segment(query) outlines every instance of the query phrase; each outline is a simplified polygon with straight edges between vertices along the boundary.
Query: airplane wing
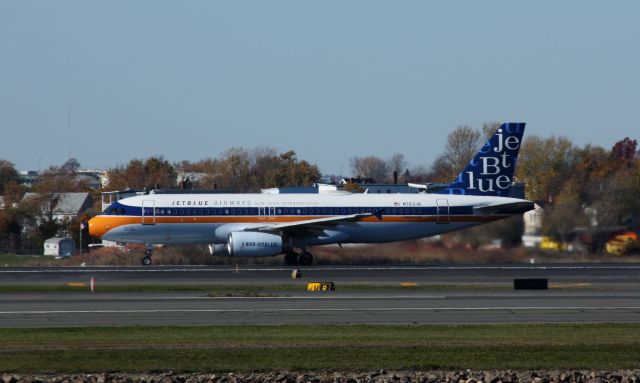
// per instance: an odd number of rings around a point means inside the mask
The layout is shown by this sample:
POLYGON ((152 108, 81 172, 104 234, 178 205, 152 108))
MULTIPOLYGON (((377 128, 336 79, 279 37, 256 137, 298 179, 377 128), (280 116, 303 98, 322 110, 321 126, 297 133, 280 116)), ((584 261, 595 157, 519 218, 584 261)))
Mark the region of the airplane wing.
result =
POLYGON ((377 212, 375 213, 370 213, 346 215, 328 217, 304 220, 300 221, 279 223, 272 225, 268 225, 246 228, 245 231, 255 231, 275 234, 287 231, 294 231, 298 232, 302 231, 315 232, 331 226, 335 226, 339 224, 347 224, 357 222, 364 218, 374 216, 381 218, 382 212, 377 212))

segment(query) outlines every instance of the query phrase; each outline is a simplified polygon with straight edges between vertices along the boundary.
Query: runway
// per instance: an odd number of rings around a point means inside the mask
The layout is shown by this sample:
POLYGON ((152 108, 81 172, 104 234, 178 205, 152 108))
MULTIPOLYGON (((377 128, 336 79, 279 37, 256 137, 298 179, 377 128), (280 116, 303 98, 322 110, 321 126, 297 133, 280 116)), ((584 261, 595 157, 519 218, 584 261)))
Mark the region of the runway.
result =
POLYGON ((236 272, 234 267, 75 268, 45 269, 0 269, 0 285, 39 284, 59 285, 65 282, 85 280, 93 276, 98 280, 98 292, 36 293, 0 293, 0 327, 161 325, 278 324, 473 324, 496 323, 581 323, 640 322, 640 265, 554 265, 462 266, 439 266, 339 267, 302 268, 303 280, 291 281, 289 267, 243 267, 236 272), (234 283, 264 285, 266 289, 261 297, 210 297, 205 292, 161 293, 100 293, 100 284, 129 284, 133 283, 166 284, 189 284, 226 285, 234 283), (440 285, 434 290, 340 291, 340 283, 397 283, 401 282, 440 285), (513 278, 548 278, 551 284, 564 288, 539 291, 515 291, 510 289, 513 278), (314 280, 330 280, 336 282, 337 292, 321 293, 304 291, 305 283, 314 280), (293 283, 300 286, 300 291, 277 291, 268 287, 293 283), (498 289, 455 289, 462 284, 498 286, 498 289))
POLYGON ((0 327, 56 326, 157 325, 281 324, 349 324, 353 323, 390 324, 553 323, 640 322, 640 293, 611 293, 603 292, 581 293, 561 291, 527 292, 515 291, 500 293, 395 293, 387 292, 365 293, 301 293, 278 296, 252 298, 232 297, 207 297, 201 293, 164 294, 152 293, 92 293, 0 294, 0 327))
MULTIPOLYGON (((348 283, 394 283, 409 282, 434 284, 441 283, 511 283, 514 278, 548 278, 550 282, 563 283, 595 283, 603 285, 620 286, 640 285, 640 264, 555 264, 539 265, 520 264, 514 265, 425 265, 351 266, 321 266, 299 267, 305 280, 325 280, 348 283)), ((0 285, 23 284, 50 284, 63 283, 74 280, 87 280, 94 276, 98 282, 112 284, 129 284, 134 283, 169 284, 232 283, 278 284, 289 279, 293 267, 239 265, 238 268, 231 266, 172 266, 132 267, 72 267, 50 268, 0 268, 0 285)))

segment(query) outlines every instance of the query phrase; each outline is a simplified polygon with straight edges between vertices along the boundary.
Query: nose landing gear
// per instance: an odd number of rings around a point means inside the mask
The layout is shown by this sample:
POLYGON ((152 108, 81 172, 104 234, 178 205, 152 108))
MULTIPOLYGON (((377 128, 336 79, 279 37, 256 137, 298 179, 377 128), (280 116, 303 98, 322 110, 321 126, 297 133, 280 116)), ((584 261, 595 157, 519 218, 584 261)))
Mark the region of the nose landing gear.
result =
POLYGON ((151 257, 153 249, 153 245, 151 244, 146 244, 147 250, 146 248, 145 255, 142 259, 142 264, 143 266, 147 266, 151 265, 152 262, 151 257))

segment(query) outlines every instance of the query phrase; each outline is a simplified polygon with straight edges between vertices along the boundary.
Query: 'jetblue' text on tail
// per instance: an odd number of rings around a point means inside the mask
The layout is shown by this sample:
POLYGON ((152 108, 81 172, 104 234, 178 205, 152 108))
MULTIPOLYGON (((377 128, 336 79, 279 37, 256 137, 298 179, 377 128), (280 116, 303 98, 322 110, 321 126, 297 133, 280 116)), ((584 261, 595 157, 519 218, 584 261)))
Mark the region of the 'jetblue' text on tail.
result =
POLYGON ((445 194, 456 194, 498 196, 507 196, 511 187, 518 153, 521 146, 525 123, 503 123, 458 176, 452 184, 440 193, 445 194))

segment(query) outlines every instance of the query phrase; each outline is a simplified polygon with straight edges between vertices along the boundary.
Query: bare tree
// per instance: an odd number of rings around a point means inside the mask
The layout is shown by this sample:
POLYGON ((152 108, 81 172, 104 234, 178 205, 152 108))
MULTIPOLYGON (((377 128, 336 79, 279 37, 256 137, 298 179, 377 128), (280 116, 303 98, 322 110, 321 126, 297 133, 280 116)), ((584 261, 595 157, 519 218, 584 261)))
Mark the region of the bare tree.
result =
POLYGON ((501 123, 496 121, 487 121, 489 122, 484 122, 482 125, 482 132, 485 139, 490 139, 495 133, 501 125, 501 123))
POLYGON ((482 133, 466 125, 457 128, 448 135, 447 142, 444 153, 437 157, 432 167, 432 173, 436 176, 437 180, 446 182, 451 180, 456 177, 459 172, 463 170, 479 149, 483 141, 482 133))
POLYGON ((373 156, 367 156, 365 157, 354 157, 350 160, 351 164, 352 172, 355 176, 359 176, 367 178, 371 178, 379 182, 383 182, 387 177, 387 163, 379 157, 373 156))
POLYGON ((395 153, 387 162, 387 167, 390 173, 397 172, 398 176, 403 176, 407 168, 407 162, 405 159, 404 154, 400 153, 395 153))

